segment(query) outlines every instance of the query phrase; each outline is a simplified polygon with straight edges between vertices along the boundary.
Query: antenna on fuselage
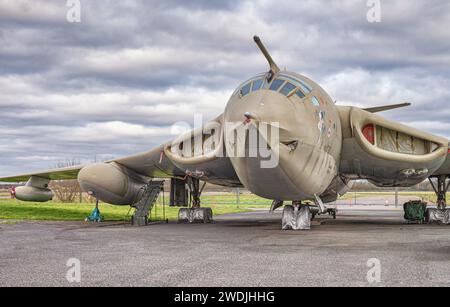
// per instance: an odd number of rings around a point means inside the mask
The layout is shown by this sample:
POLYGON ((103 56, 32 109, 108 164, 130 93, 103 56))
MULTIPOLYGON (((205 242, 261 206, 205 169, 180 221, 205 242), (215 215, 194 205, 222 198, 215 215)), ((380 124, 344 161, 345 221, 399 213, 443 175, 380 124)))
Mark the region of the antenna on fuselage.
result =
POLYGON ((272 79, 272 77, 281 71, 277 64, 275 62, 266 48, 259 37, 258 36, 254 36, 254 40, 257 45, 267 60, 270 66, 270 73, 271 75, 269 79, 272 79))

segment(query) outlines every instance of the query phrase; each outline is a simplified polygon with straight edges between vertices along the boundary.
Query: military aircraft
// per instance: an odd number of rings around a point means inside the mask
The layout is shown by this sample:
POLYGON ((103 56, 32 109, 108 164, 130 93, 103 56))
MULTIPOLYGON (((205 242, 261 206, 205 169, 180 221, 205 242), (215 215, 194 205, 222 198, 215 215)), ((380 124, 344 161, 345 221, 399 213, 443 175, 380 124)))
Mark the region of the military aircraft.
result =
POLYGON ((255 35, 254 40, 269 64, 270 70, 266 73, 259 74, 242 83, 232 95, 223 114, 202 127, 150 151, 97 164, 56 169, 0 178, 0 182, 27 182, 25 186, 15 188, 15 196, 22 201, 50 201, 54 195, 48 187, 50 180, 78 179, 82 189, 107 203, 115 205, 130 205, 142 210, 140 218, 145 218, 146 212, 144 203, 148 201, 154 178, 170 178, 189 186, 193 196, 192 209, 185 209, 184 214, 203 217, 209 213, 206 208, 201 208, 200 197, 202 190, 201 182, 231 187, 244 187, 257 195, 274 201, 272 209, 276 209, 289 200, 294 204, 285 206, 283 220, 288 221, 299 217, 298 208, 308 208, 308 202, 325 212, 327 203, 333 202, 348 191, 352 180, 365 179, 380 187, 410 187, 430 178, 438 197, 440 208, 444 211, 446 203, 445 195, 450 185, 447 180, 450 173, 449 139, 427 133, 381 117, 375 113, 411 105, 407 103, 363 109, 350 106, 338 106, 321 86, 305 76, 279 68, 259 38, 255 35), (431 178, 437 178, 436 184, 431 178))

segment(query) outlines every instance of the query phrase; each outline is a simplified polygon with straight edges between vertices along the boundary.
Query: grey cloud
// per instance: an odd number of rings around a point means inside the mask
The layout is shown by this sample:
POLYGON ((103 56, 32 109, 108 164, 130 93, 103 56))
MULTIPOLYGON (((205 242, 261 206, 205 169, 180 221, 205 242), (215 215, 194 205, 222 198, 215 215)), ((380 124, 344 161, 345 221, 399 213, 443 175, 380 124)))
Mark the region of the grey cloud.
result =
POLYGON ((60 160, 74 157, 83 162, 92 161, 94 156, 119 156, 149 149, 171 138, 167 131, 172 124, 179 121, 192 122, 194 112, 202 112, 207 120, 222 112, 229 96, 240 83, 249 77, 267 69, 267 64, 252 42, 252 36, 257 33, 264 39, 280 66, 306 74, 322 84, 339 103, 366 106, 407 101, 414 103, 413 108, 389 112, 384 116, 449 137, 448 104, 450 100, 450 31, 450 4, 447 0, 419 1, 382 1, 382 23, 372 25, 366 21, 366 0, 244 1, 206 1, 82 0, 82 23, 72 25, 65 20, 67 9, 63 0, 38 1, 22 0, 14 1, 0 0, 0 129, 3 141, 0 145, 0 174, 52 167, 60 160), (117 131, 117 127, 127 132, 125 136, 117 131))

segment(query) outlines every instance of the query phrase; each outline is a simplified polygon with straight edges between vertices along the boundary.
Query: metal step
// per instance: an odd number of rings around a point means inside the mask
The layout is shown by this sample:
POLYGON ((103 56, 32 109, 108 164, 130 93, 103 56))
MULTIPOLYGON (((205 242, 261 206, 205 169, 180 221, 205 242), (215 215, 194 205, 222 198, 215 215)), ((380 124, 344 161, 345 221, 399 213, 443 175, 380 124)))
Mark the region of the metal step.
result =
POLYGON ((148 218, 154 205, 155 204, 162 189, 165 181, 153 181, 143 187, 140 192, 138 199, 140 200, 130 206, 136 209, 131 221, 133 225, 139 226, 143 226, 148 225, 148 218))

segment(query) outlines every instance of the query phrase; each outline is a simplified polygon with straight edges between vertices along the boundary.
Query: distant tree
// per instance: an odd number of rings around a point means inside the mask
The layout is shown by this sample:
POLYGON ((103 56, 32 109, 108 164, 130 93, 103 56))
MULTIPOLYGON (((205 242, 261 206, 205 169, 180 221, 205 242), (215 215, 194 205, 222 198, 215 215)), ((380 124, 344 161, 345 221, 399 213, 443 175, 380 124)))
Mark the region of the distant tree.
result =
MULTIPOLYGON (((82 191, 80 186, 77 180, 66 180, 62 181, 51 181, 49 188, 53 191, 55 195, 55 199, 61 202, 66 203, 71 203, 77 200, 82 200, 82 191)), ((64 161, 60 162, 55 165, 55 168, 62 168, 76 166, 81 164, 79 159, 73 158, 71 159, 67 159, 64 161)))
POLYGON ((81 163, 79 159, 71 158, 73 159, 68 159, 64 161, 60 162, 55 165, 55 168, 62 168, 76 166, 81 165, 81 163))
POLYGON ((80 196, 82 192, 77 180, 66 180, 62 181, 52 181, 48 187, 53 191, 55 195, 55 199, 61 202, 66 203, 72 203, 76 201, 80 196))
POLYGON ((83 201, 87 203, 94 203, 96 202, 96 198, 94 196, 90 195, 87 193, 83 193, 83 201))

